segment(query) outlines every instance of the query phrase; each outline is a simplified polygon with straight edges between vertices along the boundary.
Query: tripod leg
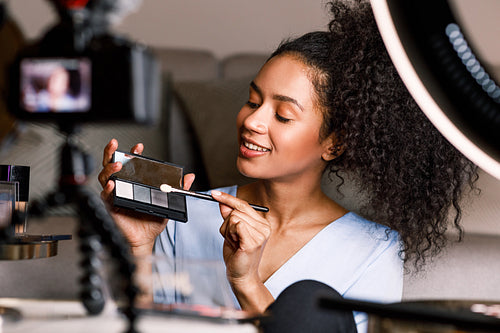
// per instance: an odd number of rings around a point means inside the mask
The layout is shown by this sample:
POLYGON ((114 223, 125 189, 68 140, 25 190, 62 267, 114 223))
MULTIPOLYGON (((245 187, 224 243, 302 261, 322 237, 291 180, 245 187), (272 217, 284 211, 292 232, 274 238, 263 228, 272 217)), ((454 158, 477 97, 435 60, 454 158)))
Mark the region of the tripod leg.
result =
POLYGON ((102 311, 105 302, 103 297, 100 279, 92 280, 93 274, 97 271, 92 264, 99 264, 99 261, 93 262, 93 253, 100 249, 101 244, 107 248, 118 267, 118 276, 114 279, 122 289, 122 293, 126 297, 127 303, 121 310, 127 318, 129 322, 127 333, 136 333, 137 331, 135 327, 138 314, 135 304, 135 300, 138 293, 138 290, 134 283, 132 278, 135 271, 135 264, 132 259, 127 241, 116 226, 112 218, 99 197, 87 190, 81 187, 78 192, 77 200, 80 219, 81 217, 80 228, 84 237, 86 232, 93 233, 90 237, 85 237, 86 241, 82 244, 84 253, 87 257, 83 262, 88 276, 82 280, 83 284, 82 302, 86 306, 89 313, 102 311), (90 293, 95 292, 95 297, 96 298, 90 293))
POLYGON ((80 280, 81 286, 80 298, 85 308, 90 315, 97 315, 103 311, 105 304, 105 297, 103 291, 103 282, 99 270, 103 267, 98 254, 102 251, 101 238, 82 223, 80 223, 79 231, 78 232, 80 240, 80 251, 83 256, 83 258, 80 263, 83 270, 83 275, 80 280))

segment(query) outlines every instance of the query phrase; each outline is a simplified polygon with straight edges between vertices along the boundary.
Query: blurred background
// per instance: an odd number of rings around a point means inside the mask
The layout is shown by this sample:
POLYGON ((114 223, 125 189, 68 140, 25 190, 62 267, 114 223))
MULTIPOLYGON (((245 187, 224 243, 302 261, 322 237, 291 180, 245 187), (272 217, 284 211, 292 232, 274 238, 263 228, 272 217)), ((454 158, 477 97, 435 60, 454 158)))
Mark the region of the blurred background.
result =
MULTIPOLYGON (((324 29, 329 20, 325 6, 327 0, 276 0, 272 1, 262 0, 248 1, 208 0, 123 0, 124 6, 136 7, 136 10, 125 16, 122 22, 115 26, 117 32, 125 34, 137 41, 151 46, 208 49, 219 58, 235 52, 270 52, 283 37, 300 34, 316 29, 324 29)), ((11 14, 17 21, 27 38, 35 38, 58 19, 47 0, 16 0, 8 2, 11 14)))
MULTIPOLYGON (((131 6, 136 8, 115 27, 117 32, 125 34, 138 41, 152 46, 169 47, 198 48, 209 49, 219 58, 235 52, 270 52, 282 38, 292 35, 298 35, 316 29, 324 29, 330 19, 326 9, 327 0, 276 0, 272 1, 262 0, 247 1, 211 0, 162 0, 123 0, 124 6, 131 6)), ((461 18, 474 36, 480 40, 478 44, 480 51, 489 48, 485 59, 500 68, 500 44, 497 39, 500 34, 500 24, 492 25, 498 18, 500 11, 500 0, 453 0, 460 12, 465 14, 461 18)), ((18 22, 27 38, 36 38, 57 19, 47 0, 7 0, 11 14, 18 22)))

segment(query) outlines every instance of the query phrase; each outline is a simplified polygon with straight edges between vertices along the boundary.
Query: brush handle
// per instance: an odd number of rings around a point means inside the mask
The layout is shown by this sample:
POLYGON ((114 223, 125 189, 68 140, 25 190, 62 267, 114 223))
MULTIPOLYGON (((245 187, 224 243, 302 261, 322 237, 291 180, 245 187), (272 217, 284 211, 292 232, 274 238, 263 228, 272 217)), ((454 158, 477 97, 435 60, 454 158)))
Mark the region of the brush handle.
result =
MULTIPOLYGON (((173 192, 180 193, 190 196, 194 197, 211 201, 218 202, 217 200, 216 200, 210 195, 196 192, 184 190, 175 188, 174 190, 173 188, 173 192)), ((264 212, 268 212, 270 210, 266 207, 260 206, 258 205, 250 204, 251 207, 258 211, 264 212)))

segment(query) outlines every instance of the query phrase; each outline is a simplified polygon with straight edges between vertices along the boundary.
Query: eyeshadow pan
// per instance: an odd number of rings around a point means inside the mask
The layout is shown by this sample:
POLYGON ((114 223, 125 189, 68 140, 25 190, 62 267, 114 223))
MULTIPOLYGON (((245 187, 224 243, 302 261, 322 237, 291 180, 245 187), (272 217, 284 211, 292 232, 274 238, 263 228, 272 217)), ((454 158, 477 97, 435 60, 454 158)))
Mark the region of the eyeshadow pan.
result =
POLYGON ((151 198, 150 189, 147 187, 142 186, 134 184, 133 186, 134 194, 134 200, 141 202, 147 203, 151 203, 151 198))
POLYGON ((119 180, 115 180, 115 188, 116 196, 117 196, 128 199, 133 200, 133 187, 131 183, 124 182, 119 180))
POLYGON ((185 210, 185 201, 184 196, 176 193, 170 193, 169 197, 170 209, 181 211, 185 210))
POLYGON ((151 203, 154 205, 161 206, 167 208, 168 208, 168 194, 164 192, 153 189, 151 189, 151 203))

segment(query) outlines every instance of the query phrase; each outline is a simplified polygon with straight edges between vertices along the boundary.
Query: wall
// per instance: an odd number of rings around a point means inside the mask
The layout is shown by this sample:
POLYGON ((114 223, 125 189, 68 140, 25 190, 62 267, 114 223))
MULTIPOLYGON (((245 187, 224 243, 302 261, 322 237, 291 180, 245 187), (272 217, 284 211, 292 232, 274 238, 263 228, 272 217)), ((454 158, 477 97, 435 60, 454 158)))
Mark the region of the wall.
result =
MULTIPOLYGON (((240 52, 270 52, 282 38, 292 35, 297 35, 312 30, 325 28, 329 20, 326 5, 327 0, 255 0, 251 1, 235 0, 117 0, 126 4, 136 4, 137 9, 125 16, 121 23, 115 26, 116 31, 125 34, 134 40, 153 46, 183 47, 209 49, 219 58, 231 53, 240 52)), ((459 17, 473 36, 477 49, 496 75, 500 77, 500 43, 497 37, 500 33, 500 26, 495 16, 500 10, 500 0, 481 0, 481 6, 477 5, 477 0, 452 0, 459 17)), ((28 38, 38 38, 45 29, 55 21, 56 17, 47 0, 9 0, 8 4, 12 15, 15 17, 28 38)))
MULTIPOLYGON (((282 38, 316 29, 324 29, 329 20, 325 4, 327 0, 256 0, 252 1, 232 0, 141 0, 137 11, 127 15, 115 29, 133 39, 148 45, 210 49, 218 58, 236 52, 270 52, 282 38)), ((37 38, 57 19, 47 0, 10 0, 8 4, 12 15, 17 21, 28 38, 37 38)), ((137 0, 124 0, 123 2, 137 2, 137 0)))

